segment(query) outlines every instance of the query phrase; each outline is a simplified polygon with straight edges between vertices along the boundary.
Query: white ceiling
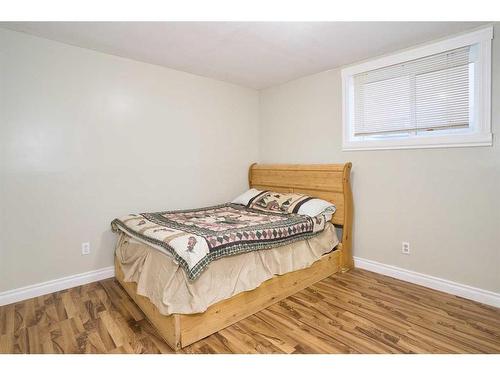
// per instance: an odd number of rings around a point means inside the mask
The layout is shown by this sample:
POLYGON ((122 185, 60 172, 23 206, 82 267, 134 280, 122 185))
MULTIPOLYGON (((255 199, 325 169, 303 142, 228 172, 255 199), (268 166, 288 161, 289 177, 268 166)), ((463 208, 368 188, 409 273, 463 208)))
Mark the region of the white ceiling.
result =
POLYGON ((479 26, 485 22, 11 22, 1 22, 0 26, 78 46, 230 82, 257 89, 265 88, 304 76, 400 49, 479 26))

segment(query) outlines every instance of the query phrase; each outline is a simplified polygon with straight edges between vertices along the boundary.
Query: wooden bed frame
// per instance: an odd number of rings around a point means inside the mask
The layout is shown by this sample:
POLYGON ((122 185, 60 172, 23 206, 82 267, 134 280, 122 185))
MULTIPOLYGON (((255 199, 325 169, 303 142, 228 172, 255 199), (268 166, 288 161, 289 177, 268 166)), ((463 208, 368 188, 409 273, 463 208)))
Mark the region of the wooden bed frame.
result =
POLYGON ((119 262, 115 259, 116 278, 131 297, 141 309, 163 338, 173 349, 178 350, 241 320, 339 271, 345 272, 354 266, 351 250, 351 236, 353 205, 350 178, 351 163, 339 164, 306 165, 276 164, 260 165, 255 163, 250 166, 248 175, 249 186, 262 190, 269 190, 283 192, 299 192, 318 197, 334 203, 337 209, 331 221, 337 227, 342 227, 342 238, 335 250, 327 254, 307 268, 274 277, 266 281, 254 290, 243 292, 210 306, 205 313, 161 315, 149 299, 136 293, 136 283, 124 281, 124 276, 119 262))

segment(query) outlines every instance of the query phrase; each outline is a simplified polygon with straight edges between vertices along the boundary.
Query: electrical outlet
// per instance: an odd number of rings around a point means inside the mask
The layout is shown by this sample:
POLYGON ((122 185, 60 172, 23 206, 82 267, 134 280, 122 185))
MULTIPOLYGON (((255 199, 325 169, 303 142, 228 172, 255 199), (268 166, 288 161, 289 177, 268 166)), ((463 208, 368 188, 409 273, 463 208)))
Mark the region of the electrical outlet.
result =
POLYGON ((402 253, 407 255, 410 254, 410 243, 408 242, 404 242, 403 240, 402 245, 402 253))
POLYGON ((88 242, 83 242, 81 246, 81 253, 82 255, 86 255, 90 254, 90 243, 88 242))

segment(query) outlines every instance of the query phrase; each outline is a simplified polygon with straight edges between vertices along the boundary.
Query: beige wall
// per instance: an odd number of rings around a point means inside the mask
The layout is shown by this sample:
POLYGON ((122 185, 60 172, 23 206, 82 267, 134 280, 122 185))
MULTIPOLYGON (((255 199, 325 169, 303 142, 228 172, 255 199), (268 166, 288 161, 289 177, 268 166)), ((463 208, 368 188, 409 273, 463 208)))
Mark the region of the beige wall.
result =
MULTIPOLYGON (((356 205, 354 247, 357 256, 495 291, 500 292, 500 151, 497 136, 493 147, 453 149, 341 152, 341 83, 339 70, 328 71, 262 91, 260 97, 256 91, 155 66, 103 54, 13 32, 0 30, 0 292, 7 290, 111 265, 115 237, 108 225, 115 216, 132 212, 200 206, 228 200, 247 187, 246 174, 249 163, 259 159, 264 162, 354 162, 353 185, 356 205), (88 256, 80 256, 80 244, 85 241, 91 241, 92 253, 88 256), (410 240, 412 255, 406 256, 400 253, 401 240, 410 240)), ((493 50, 493 133, 500 132, 500 40, 497 36, 493 50)))
POLYGON ((354 245, 355 256, 364 258, 493 291, 500 292, 500 150, 498 136, 500 127, 500 22, 494 27, 497 35, 493 42, 492 126, 495 137, 493 147, 342 152, 341 147, 342 130, 340 69, 332 70, 293 81, 261 92, 260 104, 260 157, 262 162, 323 163, 353 161, 353 184, 355 208, 354 245), (401 243, 404 239, 411 242, 411 255, 401 254, 401 243))
POLYGON ((129 213, 207 205, 229 200, 247 187, 247 166, 258 158, 258 92, 250 89, 29 36, 0 29, 0 292, 36 283, 112 265, 112 257, 115 235, 111 233, 109 223, 116 216, 129 213), (83 241, 91 241, 92 253, 82 257, 80 247, 83 241))

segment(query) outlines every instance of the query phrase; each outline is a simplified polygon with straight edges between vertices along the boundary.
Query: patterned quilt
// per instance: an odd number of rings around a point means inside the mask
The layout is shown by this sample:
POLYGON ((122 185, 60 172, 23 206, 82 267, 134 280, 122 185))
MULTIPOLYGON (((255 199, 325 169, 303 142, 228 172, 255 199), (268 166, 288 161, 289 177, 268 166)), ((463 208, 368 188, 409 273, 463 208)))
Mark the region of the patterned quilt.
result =
POLYGON ((303 215, 262 211, 246 207, 241 204, 227 204, 199 209, 170 211, 153 213, 131 214, 112 221, 111 226, 114 231, 122 231, 137 239, 172 255, 177 262, 182 266, 191 280, 196 279, 211 262, 222 257, 258 250, 276 247, 312 237, 322 231, 325 227, 325 219, 323 215, 312 217, 303 215))

